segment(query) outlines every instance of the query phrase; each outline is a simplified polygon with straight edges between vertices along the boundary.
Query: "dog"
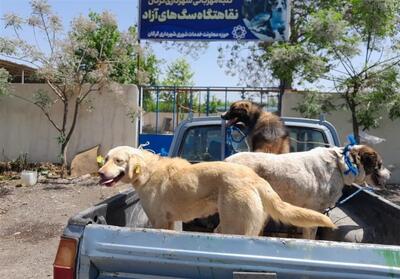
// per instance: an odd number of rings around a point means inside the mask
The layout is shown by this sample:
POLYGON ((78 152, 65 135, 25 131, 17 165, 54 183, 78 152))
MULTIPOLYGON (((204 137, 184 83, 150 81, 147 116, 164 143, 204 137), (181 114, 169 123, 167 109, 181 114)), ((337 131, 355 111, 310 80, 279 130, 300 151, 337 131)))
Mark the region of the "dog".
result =
MULTIPOLYGON (((272 154, 244 152, 235 154, 225 159, 226 162, 239 164, 247 166, 254 170, 257 174, 268 181, 272 187, 284 201, 300 207, 308 208, 323 213, 326 209, 334 206, 341 196, 344 185, 350 185, 354 183, 361 184, 365 182, 371 185, 378 186, 383 186, 390 177, 390 171, 383 166, 381 157, 374 149, 365 145, 354 145, 350 150, 346 156, 350 159, 352 166, 358 170, 353 173, 349 171, 350 166, 345 161, 344 148, 334 147, 330 148, 318 147, 309 151, 284 154, 278 155, 272 154)), ((303 237, 312 239, 315 238, 316 228, 311 229, 303 229, 303 237)))
POLYGON ((287 4, 285 0, 251 0, 244 2, 243 12, 245 25, 253 32, 267 36, 273 39, 279 40, 283 40, 285 37, 285 29, 286 31, 285 21, 287 13, 287 4))
POLYGON ((172 229, 175 221, 187 222, 199 217, 205 217, 218 212, 220 216, 220 223, 216 229, 217 233, 235 234, 255 236, 259 235, 263 228, 265 221, 268 217, 286 223, 306 228, 321 226, 332 228, 336 227, 327 216, 311 210, 293 206, 281 200, 277 193, 273 191, 268 182, 260 177, 248 167, 226 162, 208 162, 192 164, 182 158, 168 158, 159 156, 147 151, 125 146, 121 146, 110 150, 105 158, 105 163, 98 171, 101 178, 100 183, 110 187, 120 180, 127 183, 131 183, 137 192, 143 207, 153 227, 159 229, 172 229))
POLYGON ((228 121, 227 126, 239 124, 244 125, 243 131, 247 131, 248 142, 251 147, 251 151, 257 152, 276 153, 274 154, 288 153, 290 150, 289 134, 280 117, 269 112, 264 112, 262 106, 248 101, 238 101, 231 104, 231 105, 228 111, 221 115, 221 118, 228 121))

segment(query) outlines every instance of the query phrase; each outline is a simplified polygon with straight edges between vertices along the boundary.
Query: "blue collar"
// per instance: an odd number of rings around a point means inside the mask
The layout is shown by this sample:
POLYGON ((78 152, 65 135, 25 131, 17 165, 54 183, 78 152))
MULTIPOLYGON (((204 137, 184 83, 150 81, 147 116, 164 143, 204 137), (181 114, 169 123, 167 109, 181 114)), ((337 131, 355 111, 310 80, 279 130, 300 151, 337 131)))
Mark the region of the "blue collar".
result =
POLYGON ((350 157, 350 151, 353 146, 357 144, 353 135, 349 135, 348 138, 349 142, 350 143, 345 146, 342 155, 343 153, 345 163, 348 168, 344 173, 346 175, 348 175, 350 172, 354 174, 352 175, 358 175, 359 172, 356 164, 353 164, 350 157))

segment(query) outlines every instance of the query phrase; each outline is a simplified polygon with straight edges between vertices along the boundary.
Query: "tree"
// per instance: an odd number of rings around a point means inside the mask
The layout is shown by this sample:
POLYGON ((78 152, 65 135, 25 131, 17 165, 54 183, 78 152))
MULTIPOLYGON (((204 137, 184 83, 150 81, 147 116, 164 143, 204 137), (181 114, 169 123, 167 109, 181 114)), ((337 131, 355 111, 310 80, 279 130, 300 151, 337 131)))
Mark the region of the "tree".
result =
MULTIPOLYGON (((30 2, 32 10, 31 16, 25 19, 13 14, 4 15, 5 27, 14 30, 15 39, 0 38, 0 54, 7 57, 30 63, 36 67, 38 76, 51 88, 50 92, 40 90, 34 94, 33 99, 15 95, 14 96, 32 104, 38 107, 58 133, 58 142, 60 146, 60 155, 64 167, 67 168, 67 149, 79 118, 79 113, 83 109, 83 105, 98 93, 106 86, 112 85, 113 80, 121 81, 119 74, 138 70, 132 69, 133 61, 137 61, 136 57, 140 50, 132 31, 125 33, 118 32, 118 27, 113 15, 108 12, 104 12, 100 14, 90 13, 89 18, 80 16, 72 20, 71 29, 67 34, 63 36, 61 21, 52 11, 48 3, 44 0, 34 0, 30 2), (20 34, 23 25, 32 28, 35 38, 35 42, 27 42, 20 34), (63 108, 61 120, 51 113, 51 107, 57 103, 61 103, 63 108), (37 39, 40 33, 45 36, 47 44, 47 50, 37 39)), ((135 72, 142 82, 147 82, 145 73, 135 72)))
POLYGON ((242 83, 248 86, 263 86, 278 82, 280 89, 280 95, 278 107, 280 112, 281 104, 281 99, 285 89, 292 88, 296 83, 301 84, 305 82, 314 82, 324 73, 328 71, 327 59, 319 54, 313 43, 309 41, 309 35, 306 30, 310 20, 310 15, 321 9, 328 7, 335 7, 339 1, 313 0, 306 0, 304 1, 291 1, 290 21, 289 24, 291 32, 288 42, 277 42, 273 43, 257 42, 238 42, 234 44, 230 44, 219 48, 219 56, 218 61, 220 66, 226 69, 226 73, 234 76, 237 75, 242 83))
MULTIPOLYGON (((360 129, 366 130, 378 127, 382 118, 382 112, 387 111, 391 120, 400 117, 400 95, 398 91, 400 87, 400 78, 399 73, 400 57, 399 46, 396 40, 399 34, 399 27, 400 5, 397 0, 382 0, 378 1, 366 0, 351 0, 342 2, 340 6, 336 10, 330 9, 321 10, 311 15, 309 25, 307 29, 309 40, 313 44, 320 55, 328 58, 330 71, 326 73, 323 77, 333 82, 336 91, 345 104, 322 106, 314 112, 330 111, 344 108, 350 110, 353 131, 358 143, 360 129)), ((317 97, 313 94, 308 94, 300 104, 298 108, 300 112, 305 113, 322 101, 321 97, 317 97)))
MULTIPOLYGON (((167 66, 165 77, 162 82, 162 85, 166 86, 177 87, 185 86, 189 87, 194 85, 193 78, 194 74, 191 69, 189 63, 183 58, 178 59, 167 66)), ((184 109, 186 112, 189 108, 190 96, 187 91, 183 91, 179 89, 175 89, 176 95, 174 96, 173 92, 168 92, 160 94, 160 98, 163 102, 167 104, 170 109, 169 111, 173 111, 173 107, 174 99, 178 109, 184 109)))

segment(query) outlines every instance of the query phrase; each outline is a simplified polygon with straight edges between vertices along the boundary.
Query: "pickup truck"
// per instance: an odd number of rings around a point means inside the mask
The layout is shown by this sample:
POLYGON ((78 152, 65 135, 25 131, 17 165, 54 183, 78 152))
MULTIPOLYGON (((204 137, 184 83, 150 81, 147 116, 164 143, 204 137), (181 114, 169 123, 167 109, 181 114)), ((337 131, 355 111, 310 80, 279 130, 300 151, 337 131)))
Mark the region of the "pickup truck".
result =
MULTIPOLYGON (((135 191, 132 189, 112 197, 70 218, 61 238, 54 264, 54 278, 90 278, 257 278, 400 278, 400 215, 400 207, 371 192, 363 191, 331 211, 330 216, 340 227, 335 231, 318 231, 318 240, 307 240, 292 238, 271 237, 268 228, 265 236, 254 237, 213 234, 212 230, 218 222, 218 216, 213 216, 206 219, 197 219, 184 225, 177 223, 175 231, 152 229, 135 191)), ((216 117, 185 120, 176 129, 170 150, 169 156, 181 156, 194 163, 202 161, 221 160, 231 153, 246 149, 245 141, 228 140, 224 121, 216 117)), ((327 121, 295 118, 282 118, 290 132, 292 152, 308 150, 318 146, 340 145, 335 128, 327 121)), ((343 199, 357 191, 358 185, 344 187, 343 199)), ((280 237, 279 226, 275 226, 278 230, 275 235, 280 237)))

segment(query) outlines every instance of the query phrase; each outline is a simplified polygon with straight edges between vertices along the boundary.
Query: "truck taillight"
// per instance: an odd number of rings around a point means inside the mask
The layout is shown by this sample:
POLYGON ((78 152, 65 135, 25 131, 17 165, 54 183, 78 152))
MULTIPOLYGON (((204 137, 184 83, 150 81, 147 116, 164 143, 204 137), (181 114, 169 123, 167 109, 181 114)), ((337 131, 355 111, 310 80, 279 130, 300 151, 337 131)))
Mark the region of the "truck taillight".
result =
POLYGON ((74 239, 62 237, 61 238, 55 259, 53 266, 53 279, 75 279, 75 265, 77 250, 77 241, 74 239))

